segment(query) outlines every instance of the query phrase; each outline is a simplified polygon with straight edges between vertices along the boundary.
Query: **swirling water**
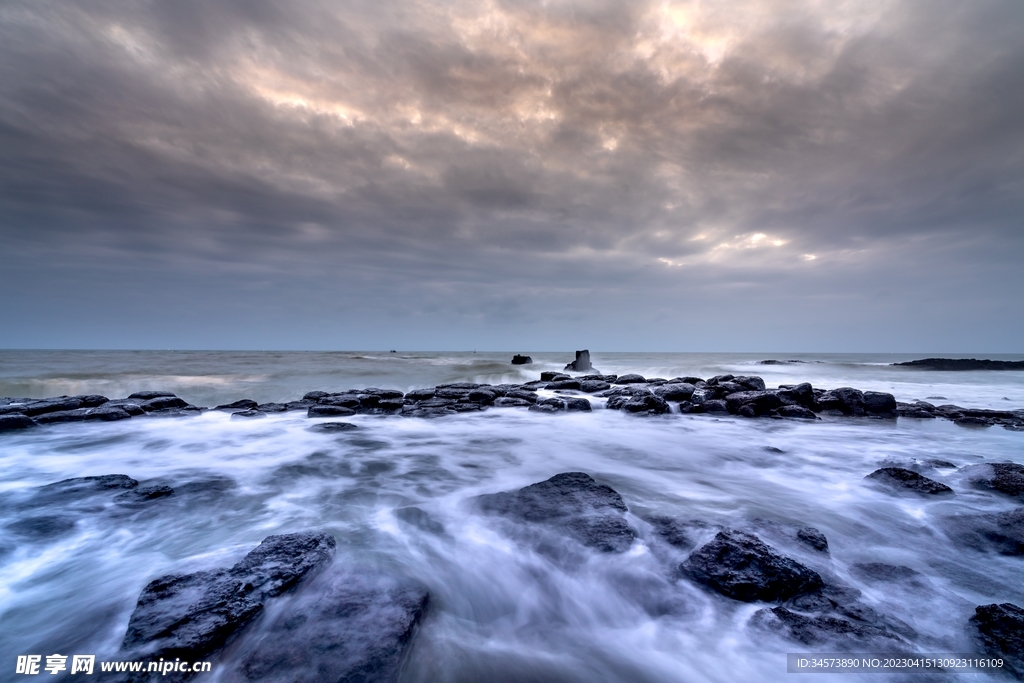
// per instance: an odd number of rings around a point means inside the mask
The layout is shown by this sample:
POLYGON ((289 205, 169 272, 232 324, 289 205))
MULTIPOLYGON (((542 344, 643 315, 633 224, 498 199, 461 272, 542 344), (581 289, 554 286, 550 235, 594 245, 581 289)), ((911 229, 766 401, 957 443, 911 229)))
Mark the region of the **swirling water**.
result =
MULTIPOLYGON (((941 521, 949 515, 1010 510, 1015 502, 968 486, 953 469, 935 469, 928 475, 950 484, 957 495, 936 500, 894 495, 863 485, 863 477, 883 464, 942 459, 958 465, 1024 459, 1024 434, 996 428, 966 429, 945 421, 826 419, 818 423, 674 415, 642 419, 604 409, 596 398, 594 412, 550 416, 512 408, 434 419, 356 416, 360 430, 331 435, 311 432, 305 414, 293 412, 246 422, 217 411, 180 419, 138 418, 115 423, 54 425, 0 437, 0 680, 12 679, 16 654, 90 653, 113 658, 141 588, 156 576, 230 565, 268 535, 313 528, 331 532, 338 541, 338 561, 379 568, 418 579, 430 588, 433 605, 411 649, 403 681, 775 681, 785 672, 786 654, 810 649, 763 633, 748 624, 759 605, 730 601, 675 576, 673 569, 683 558, 657 545, 645 517, 660 514, 738 527, 755 518, 814 525, 828 537, 830 556, 805 559, 825 576, 861 591, 864 603, 913 631, 912 646, 923 652, 974 652, 965 626, 977 604, 1024 601, 1021 558, 967 550, 946 535, 941 521), (480 494, 521 487, 565 471, 584 471, 621 493, 640 538, 626 554, 608 555, 571 548, 554 557, 525 541, 531 530, 476 512, 471 499, 480 494), (44 508, 24 506, 36 487, 66 478, 117 473, 174 488, 177 494, 142 505, 55 502, 44 508), (865 561, 904 565, 921 573, 918 581, 897 586, 866 581, 850 568, 865 561), (395 513, 410 504, 427 514, 416 525, 395 513), (59 520, 46 534, 24 520, 42 516, 59 520)), ((567 361, 566 354, 533 354, 537 365, 512 368, 506 354, 277 354, 82 352, 2 352, 0 395, 123 394, 143 388, 168 388, 192 402, 209 405, 241 398, 289 401, 308 390, 379 386, 407 389, 447 381, 526 381, 567 361)), ((594 355, 594 364, 605 372, 671 375, 760 374, 770 385, 805 380, 826 387, 846 385, 894 392, 900 400, 939 396, 963 406, 1020 408, 1024 403, 1024 373, 930 373, 884 365, 909 358, 787 356, 807 363, 755 366, 764 355, 660 354, 594 355)))

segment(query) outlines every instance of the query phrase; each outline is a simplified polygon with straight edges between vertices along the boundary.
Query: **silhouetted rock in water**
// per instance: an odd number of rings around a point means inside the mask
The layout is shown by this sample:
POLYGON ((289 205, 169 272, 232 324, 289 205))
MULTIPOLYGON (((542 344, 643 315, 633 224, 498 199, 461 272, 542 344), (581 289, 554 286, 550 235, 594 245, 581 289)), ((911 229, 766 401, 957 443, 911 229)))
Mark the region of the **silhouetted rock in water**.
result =
POLYGON ((231 403, 216 406, 215 410, 240 410, 255 409, 258 407, 258 403, 254 400, 250 399, 241 399, 231 403))
POLYGON ((808 645, 821 645, 827 643, 834 643, 846 648, 873 645, 884 647, 904 643, 900 637, 883 628, 862 622, 848 619, 832 614, 804 615, 781 606, 757 611, 751 619, 751 626, 780 634, 788 639, 808 645))
POLYGON ((1024 506, 1009 511, 1000 513, 956 515, 945 518, 940 522, 952 539, 961 544, 982 551, 993 551, 1006 555, 1024 555, 1024 506))
MULTIPOLYGON (((265 413, 273 413, 286 412, 291 409, 288 404, 274 403, 257 404, 256 409, 265 413)), ((309 408, 305 404, 300 407, 303 409, 309 408)))
POLYGON ((820 410, 820 406, 817 403, 812 385, 808 383, 802 383, 795 385, 783 385, 775 392, 785 405, 798 405, 811 410, 820 410))
POLYGON ((864 409, 870 415, 891 417, 895 417, 897 413, 897 404, 894 395, 882 392, 867 391, 862 393, 864 409))
POLYGON ((892 583, 914 581, 920 577, 919 572, 905 566, 874 562, 868 563, 857 563, 850 566, 851 574, 863 579, 892 583))
POLYGON ((406 401, 416 402, 430 399, 435 397, 435 388, 425 388, 423 389, 415 389, 405 394, 406 401))
POLYGON ((926 495, 953 494, 953 490, 945 485, 911 470, 899 467, 883 467, 866 476, 865 479, 895 490, 903 490, 926 495))
POLYGON ((658 538, 675 547, 685 550, 689 550, 695 546, 699 537, 703 533, 707 533, 709 529, 719 528, 701 520, 693 519, 684 520, 666 516, 653 516, 645 518, 652 526, 658 538))
POLYGON ((718 533, 712 541, 692 553, 680 566, 681 572, 690 578, 730 598, 746 602, 783 600, 823 587, 822 579, 816 572, 793 560, 780 554, 753 535, 733 530, 727 530, 718 533))
POLYGON ((856 416, 866 414, 863 393, 859 390, 848 387, 842 387, 824 392, 817 400, 823 410, 836 412, 845 415, 852 415, 856 416))
POLYGON ((525 399, 510 397, 501 397, 496 399, 493 405, 496 407, 528 407, 534 403, 525 399))
MULTIPOLYGON (((992 463, 967 466, 961 470, 972 484, 979 488, 993 490, 1020 499, 1024 499, 1024 466, 1016 463, 1007 462, 1005 463, 992 463)), ((953 466, 950 462, 949 466, 953 466)))
POLYGON ((343 406, 329 405, 322 405, 318 404, 309 408, 307 412, 307 417, 311 418, 324 417, 337 417, 350 416, 355 414, 355 410, 343 406))
POLYGON ((971 617, 970 622, 985 652, 993 656, 1005 658, 1004 668, 1018 678, 1024 677, 1024 609, 1011 603, 985 605, 976 607, 975 615, 971 617))
POLYGON ((576 350, 576 357, 574 361, 566 365, 565 370, 576 372, 585 372, 592 369, 589 350, 576 350))
POLYGON ((517 491, 482 495, 477 500, 482 510, 526 522, 552 525, 565 529, 582 544, 606 552, 622 552, 629 548, 635 537, 635 533, 622 516, 628 510, 620 495, 610 487, 597 483, 589 475, 579 472, 569 472, 556 475, 548 480, 525 487, 517 491))
POLYGON ((268 416, 265 412, 254 409, 238 411, 231 414, 231 418, 260 418, 268 416))
POLYGON ((1016 361, 965 359, 929 358, 892 364, 892 365, 931 370, 950 371, 998 370, 1024 370, 1024 361, 1016 361))
POLYGON ((34 426, 36 426, 36 422, 27 416, 20 414, 8 414, 6 415, 0 415, 0 432, 19 430, 34 426))
POLYGON ((670 412, 669 404, 663 398, 647 391, 626 395, 614 396, 609 399, 606 405, 607 409, 620 410, 637 415, 658 415, 670 412))
POLYGON ((126 475, 120 474, 83 477, 66 479, 39 487, 35 492, 30 502, 33 506, 38 504, 65 503, 74 501, 97 494, 130 490, 138 487, 138 481, 126 475))
POLYGON ((638 374, 628 374, 619 376, 611 383, 620 385, 625 384, 646 383, 647 380, 642 376, 638 374))
POLYGON ((22 413, 30 417, 36 417, 47 413, 71 411, 82 407, 82 402, 78 398, 65 396, 60 397, 38 400, 24 406, 22 413))
POLYGON ((258 641, 244 644, 237 659, 242 662, 227 681, 248 681, 264 683, 319 683, 329 681, 371 683, 395 683, 416 626, 427 608, 428 592, 423 586, 411 581, 382 574, 374 568, 356 568, 320 577, 306 591, 295 598, 263 630, 264 637, 258 641))
POLYGON ((797 544, 805 549, 809 549, 819 553, 828 554, 829 548, 827 539, 823 533, 817 528, 805 525, 788 523, 756 517, 749 522, 757 533, 763 535, 770 540, 784 543, 797 544))
POLYGON ((511 365, 521 365, 532 364, 533 362, 532 357, 525 355, 515 354, 511 361, 511 365))
POLYGON ((306 577, 331 561, 335 550, 335 540, 327 533, 304 533, 269 536, 232 568, 161 577, 152 581, 145 587, 131 616, 122 646, 129 656, 149 659, 178 657, 191 661, 204 659, 225 645, 263 610, 266 601, 293 588, 306 577))
POLYGON ((115 501, 122 504, 129 503, 142 503, 167 497, 173 495, 174 491, 170 486, 162 485, 154 485, 152 486, 139 487, 125 492, 115 497, 115 501))
POLYGON ((580 381, 579 389, 587 393, 593 393, 609 389, 611 385, 607 382, 602 380, 585 380, 580 381))
POLYGON ((147 390, 145 391, 136 392, 128 396, 129 399, 133 399, 141 401, 147 401, 155 398, 168 397, 175 397, 176 395, 169 391, 155 390, 147 390))
POLYGON ((73 530, 76 525, 76 518, 65 515, 41 515, 20 518, 4 527, 12 534, 28 540, 37 540, 50 539, 61 536, 73 530))
POLYGON ((588 399, 579 397, 565 399, 566 410, 570 412, 591 412, 592 408, 588 399))
POLYGON ((561 372, 543 371, 541 374, 540 380, 544 382, 550 382, 559 380, 564 379, 572 379, 569 375, 561 372))
POLYGON ((773 365, 796 364, 802 364, 808 362, 801 360, 784 360, 768 359, 757 362, 758 364, 765 365, 773 365))
POLYGON ((140 406, 146 413, 176 408, 186 408, 191 406, 185 401, 175 396, 160 396, 144 401, 140 406))
POLYGON ((701 407, 705 413, 710 413, 727 414, 728 412, 726 401, 719 399, 705 400, 701 407))
POLYGON ((326 433, 337 433, 355 430, 358 429, 357 425, 346 422, 334 421, 336 422, 324 422, 313 425, 308 429, 311 431, 326 433))

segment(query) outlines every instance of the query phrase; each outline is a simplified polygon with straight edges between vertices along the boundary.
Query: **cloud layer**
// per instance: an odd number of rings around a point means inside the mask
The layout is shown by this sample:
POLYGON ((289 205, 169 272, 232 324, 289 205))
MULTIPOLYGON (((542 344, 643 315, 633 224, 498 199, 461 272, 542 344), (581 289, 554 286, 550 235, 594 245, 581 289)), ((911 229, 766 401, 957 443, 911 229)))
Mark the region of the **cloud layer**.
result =
POLYGON ((11 0, 0 8, 0 277, 5 292, 0 346, 371 348, 565 348, 692 350, 941 350, 1018 351, 1024 331, 1017 292, 1024 291, 1024 44, 1018 39, 1024 8, 1019 2, 749 0, 745 2, 328 2, 317 0, 184 0, 173 2, 11 0))

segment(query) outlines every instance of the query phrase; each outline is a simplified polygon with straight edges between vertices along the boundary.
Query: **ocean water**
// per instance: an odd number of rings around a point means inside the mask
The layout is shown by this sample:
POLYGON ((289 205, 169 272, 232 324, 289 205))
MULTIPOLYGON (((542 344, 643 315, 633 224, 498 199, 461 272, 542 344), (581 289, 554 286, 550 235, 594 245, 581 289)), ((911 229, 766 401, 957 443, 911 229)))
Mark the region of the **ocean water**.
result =
MULTIPOLYGON (((336 562, 373 566, 417 579, 429 587, 433 603, 411 649, 402 680, 408 683, 434 681, 778 681, 786 671, 786 653, 816 650, 755 630, 749 620, 760 605, 727 600, 673 574, 685 555, 659 546, 645 517, 659 514, 741 528, 757 517, 785 524, 812 524, 828 538, 829 556, 793 555, 832 581, 860 591, 861 601, 901 629, 911 648, 921 652, 973 652, 966 624, 978 604, 1012 602, 1024 606, 1023 558, 969 550, 947 536, 945 521, 952 516, 1014 509, 1015 501, 967 486, 955 468, 935 468, 928 475, 952 486, 957 495, 937 500, 895 495, 863 485, 863 477, 884 464, 911 464, 939 458, 957 465, 1024 460, 1024 433, 994 428, 967 429, 942 420, 881 420, 828 418, 816 423, 678 414, 643 419, 608 410, 594 397, 594 412, 543 416, 515 407, 435 419, 355 416, 359 430, 331 435, 308 431, 312 422, 300 411, 241 421, 217 410, 186 418, 140 418, 105 424, 63 424, 0 435, 0 680, 13 680, 17 654, 94 653, 101 659, 114 657, 141 588, 158 576, 230 565, 270 534, 315 529, 331 532, 339 542, 336 562), (626 554, 606 555, 574 548, 554 556, 523 541, 528 530, 475 511, 473 497, 528 485, 565 471, 583 471, 621 493, 640 538, 626 554), (134 508, 118 505, 21 507, 35 488, 64 478, 125 473, 145 485, 168 484, 181 493, 134 508), (914 581, 888 585, 863 578, 852 567, 866 561, 902 565, 919 572, 914 581), (31 515, 57 518, 57 533, 37 534, 22 522, 31 515), (419 507, 433 523, 411 526, 394 512, 408 505, 419 507)), ((141 389, 170 389, 193 404, 214 405, 243 398, 286 401, 310 391, 373 386, 406 390, 450 381, 519 382, 537 379, 542 369, 561 369, 572 353, 534 353, 534 366, 509 366, 510 353, 305 353, 0 351, 0 395, 37 397, 95 392, 116 398, 141 389)), ((592 354, 600 372, 652 376, 758 374, 770 385, 805 381, 824 388, 846 386, 892 392, 899 399, 1006 409, 1024 408, 1024 372, 936 372, 890 367, 889 363, 930 355, 592 354), (757 365, 764 358, 800 359, 801 364, 757 365)), ((848 674, 846 680, 928 680, 920 675, 848 674)), ((835 675, 802 674, 800 680, 835 680, 835 675)), ((966 680, 999 680, 983 674, 960 674, 966 680)))

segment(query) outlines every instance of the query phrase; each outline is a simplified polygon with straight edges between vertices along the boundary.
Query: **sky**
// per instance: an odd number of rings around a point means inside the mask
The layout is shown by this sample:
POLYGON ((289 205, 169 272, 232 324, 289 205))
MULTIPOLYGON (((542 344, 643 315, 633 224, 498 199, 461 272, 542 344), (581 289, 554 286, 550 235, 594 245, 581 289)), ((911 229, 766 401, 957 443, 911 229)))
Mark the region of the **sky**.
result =
POLYGON ((4 0, 0 16, 0 348, 316 349, 885 352, 1024 353, 1024 3, 1014 0, 513 1, 148 0, 4 0))

